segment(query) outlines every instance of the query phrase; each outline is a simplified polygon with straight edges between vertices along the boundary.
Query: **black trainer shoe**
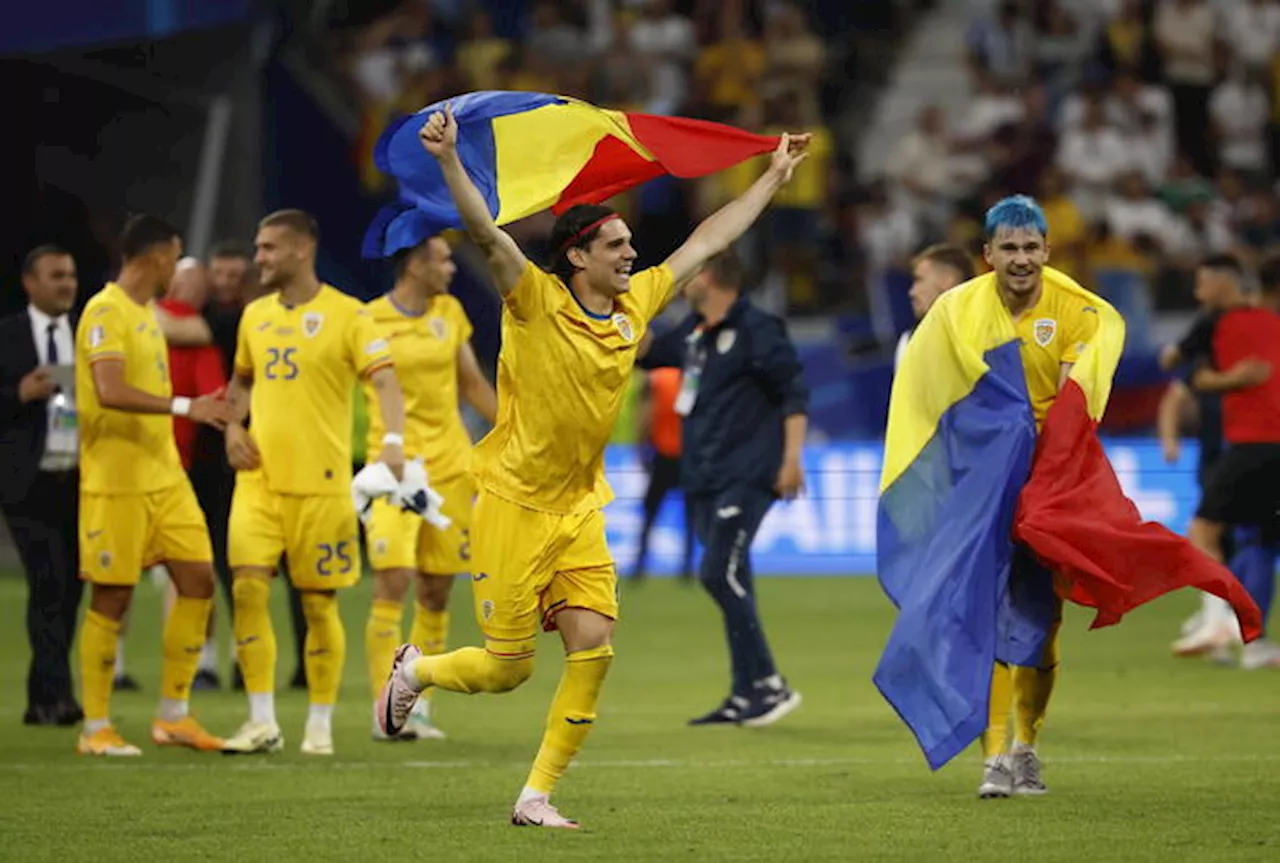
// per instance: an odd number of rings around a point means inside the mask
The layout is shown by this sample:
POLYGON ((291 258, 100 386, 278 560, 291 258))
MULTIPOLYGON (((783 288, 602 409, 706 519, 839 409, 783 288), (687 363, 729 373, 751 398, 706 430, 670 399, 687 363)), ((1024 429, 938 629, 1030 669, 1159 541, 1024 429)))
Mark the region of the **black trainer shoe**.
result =
POLYGON ((689 720, 688 724, 692 726, 709 725, 739 724, 742 711, 750 705, 748 699, 737 695, 729 697, 716 709, 702 716, 689 720))
POLYGON ((802 702, 801 695, 784 684, 780 688, 757 691, 739 715, 739 723, 745 727, 762 727, 775 723, 796 709, 802 702))

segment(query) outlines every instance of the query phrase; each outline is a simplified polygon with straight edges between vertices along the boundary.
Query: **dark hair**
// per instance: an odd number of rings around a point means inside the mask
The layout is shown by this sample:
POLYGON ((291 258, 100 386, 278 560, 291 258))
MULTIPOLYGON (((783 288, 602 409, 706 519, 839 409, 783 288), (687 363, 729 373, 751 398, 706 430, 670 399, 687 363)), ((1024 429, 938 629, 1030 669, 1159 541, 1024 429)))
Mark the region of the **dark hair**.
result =
POLYGON ((220 258, 237 258, 252 261, 253 253, 248 244, 237 240, 221 240, 212 245, 207 257, 210 261, 220 258))
POLYGON ((1272 294, 1280 292, 1280 254, 1272 254, 1265 258, 1261 263, 1258 270, 1258 277, 1261 290, 1265 293, 1272 294))
POLYGON ((591 225, 611 216, 617 216, 616 211, 606 206, 591 204, 579 204, 570 208, 557 219, 552 229, 549 240, 550 251, 547 269, 568 284, 577 270, 567 258, 567 252, 573 248, 587 248, 598 235, 601 225, 591 225))
POLYGON ((40 245, 30 250, 24 258, 22 271, 23 275, 34 275, 40 260, 50 256, 64 256, 71 257, 71 252, 55 244, 50 243, 40 245))
POLYGON ((426 252, 431 241, 438 238, 443 239, 440 234, 433 234, 414 246, 401 249, 397 251, 391 256, 394 278, 398 280, 404 277, 410 259, 415 255, 426 252))
POLYGON ((937 265, 946 267, 955 271, 961 283, 974 278, 974 267, 972 258, 966 250, 954 244, 939 243, 929 246, 919 253, 913 260, 913 265, 923 261, 929 261, 937 265))
POLYGON ((282 209, 269 214, 260 221, 259 228, 274 227, 282 227, 307 237, 318 243, 320 236, 320 230, 317 221, 311 214, 299 209, 282 209))
POLYGON ((1237 279, 1242 279, 1244 275, 1244 268, 1236 256, 1226 253, 1211 255, 1203 259, 1199 264, 1200 268, 1229 273, 1237 279))
POLYGON ((740 257, 733 248, 729 247, 709 258, 703 266, 718 287, 733 289, 741 292, 745 286, 746 276, 745 268, 740 257))
POLYGON ((156 246, 167 243, 180 236, 180 232, 169 223, 157 217, 146 214, 137 214, 128 219, 121 233, 120 248, 123 259, 127 261, 142 255, 156 246))

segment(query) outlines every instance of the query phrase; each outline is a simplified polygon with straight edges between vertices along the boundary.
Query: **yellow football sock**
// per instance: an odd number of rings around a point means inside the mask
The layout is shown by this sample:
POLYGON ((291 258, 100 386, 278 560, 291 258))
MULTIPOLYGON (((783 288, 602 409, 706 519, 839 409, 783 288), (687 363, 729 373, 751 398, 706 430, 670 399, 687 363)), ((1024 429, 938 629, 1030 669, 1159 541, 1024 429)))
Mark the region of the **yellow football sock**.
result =
POLYGON ((269 609, 270 583, 255 577, 241 577, 233 582, 233 630, 236 643, 236 654, 248 694, 274 693, 277 645, 269 609))
POLYGON ((511 658, 501 658, 483 648, 467 647, 434 656, 423 656, 411 663, 408 669, 409 678, 425 689, 433 686, 449 691, 467 694, 480 693, 499 693, 513 690, 531 676, 534 665, 532 651, 523 652, 511 658))
POLYGON ((366 658, 369 670, 369 677, 374 699, 378 697, 393 664, 395 652, 400 642, 403 613, 403 603, 390 600, 374 599, 371 608, 365 631, 366 658))
POLYGON ((108 721, 120 624, 91 609, 86 614, 80 631, 79 655, 81 668, 82 706, 86 721, 108 721))
POLYGON ((1037 667, 1014 667, 1012 676, 1013 686, 1012 692, 1015 742, 1030 746, 1035 745, 1046 714, 1048 705, 1057 677, 1059 620, 1052 625, 1040 663, 1037 667))
POLYGON ((163 632, 163 658, 160 698, 183 702, 189 699, 190 687, 198 665, 205 641, 206 628, 213 602, 212 598, 199 598, 178 596, 166 621, 163 632))
POLYGON ((345 631, 339 615, 336 595, 305 590, 300 596, 308 628, 305 645, 305 662, 310 704, 331 705, 336 703, 340 686, 346 646, 345 631))
POLYGON ((1009 722, 1013 688, 1011 667, 1004 663, 997 662, 993 669, 990 692, 988 725, 982 736, 982 743, 984 758, 989 759, 1004 753, 1008 747, 1009 722))
POLYGON ((596 707, 601 689, 614 655, 613 646, 605 646, 571 653, 566 656, 563 674, 548 715, 546 730, 526 785, 533 790, 549 794, 581 747, 596 718, 596 707))
POLYGON ((410 637, 410 642, 419 647, 426 656, 445 653, 450 619, 448 611, 433 611, 420 603, 415 603, 415 608, 410 637))

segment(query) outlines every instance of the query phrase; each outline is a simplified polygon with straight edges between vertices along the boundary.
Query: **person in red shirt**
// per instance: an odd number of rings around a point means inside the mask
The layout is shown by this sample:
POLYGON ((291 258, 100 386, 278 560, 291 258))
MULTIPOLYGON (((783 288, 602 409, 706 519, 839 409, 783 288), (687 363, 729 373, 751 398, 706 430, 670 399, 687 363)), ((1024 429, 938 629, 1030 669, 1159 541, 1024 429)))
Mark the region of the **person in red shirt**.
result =
MULTIPOLYGON (((211 344, 188 346, 180 346, 170 343, 168 350, 171 381, 174 395, 193 398, 217 392, 225 386, 226 378, 222 357, 217 347, 211 344)), ((198 259, 189 257, 180 261, 168 291, 158 304, 169 316, 180 319, 200 316, 208 295, 208 277, 205 267, 198 259)), ((184 468, 190 472, 197 429, 197 424, 187 418, 174 416, 175 437, 184 468)))
MULTIPOLYGON (((1222 393, 1223 434, 1228 447, 1210 476, 1188 534, 1192 542, 1216 560, 1223 561, 1223 534, 1228 525, 1257 526, 1273 540, 1280 510, 1280 257, 1271 257, 1259 270, 1261 293, 1257 305, 1233 308, 1208 321, 1198 349, 1190 351, 1205 358, 1191 380, 1198 391, 1222 393)), ((1271 603, 1274 579, 1267 578, 1261 594, 1253 596, 1266 618, 1271 603)), ((1270 650, 1276 663, 1280 663, 1280 648, 1255 642, 1254 651, 1270 650)))
MULTIPOLYGON (((668 494, 680 486, 681 420, 674 407, 681 383, 681 370, 677 368, 660 368, 648 373, 643 402, 639 410, 640 430, 638 440, 652 448, 652 456, 648 465, 650 479, 643 503, 644 520, 638 541, 638 552, 632 572, 632 580, 644 579, 651 530, 668 494)), ((690 509, 685 507, 684 550, 681 579, 692 580, 693 534, 690 509)))

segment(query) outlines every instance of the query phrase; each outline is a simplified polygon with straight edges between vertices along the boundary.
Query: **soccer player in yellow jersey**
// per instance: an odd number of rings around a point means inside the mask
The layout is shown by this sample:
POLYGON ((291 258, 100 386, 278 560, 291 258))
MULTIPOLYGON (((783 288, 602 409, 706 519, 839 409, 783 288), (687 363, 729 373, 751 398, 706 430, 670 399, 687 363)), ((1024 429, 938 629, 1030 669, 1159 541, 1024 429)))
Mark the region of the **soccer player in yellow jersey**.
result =
POLYGON ((754 222, 803 157, 809 136, 782 137, 767 171, 749 190, 703 222, 663 265, 632 275, 636 254, 628 226, 610 208, 587 205, 573 207, 558 219, 552 231, 550 273, 530 263, 510 235, 499 229, 457 154, 457 125, 450 111, 433 113, 419 133, 425 149, 437 158, 467 232, 486 257, 493 281, 504 301, 496 426, 475 448, 472 470, 479 487, 472 528, 472 584, 476 618, 485 636, 485 648, 470 647, 429 657, 410 644, 400 647, 376 712, 384 734, 398 734, 422 690, 430 686, 465 693, 509 691, 531 676, 538 629, 558 630, 567 655, 563 675, 550 709, 541 747, 511 815, 512 824, 576 829, 577 825, 550 805, 549 796, 593 725, 600 690, 613 656, 612 633, 618 610, 615 567, 606 543, 602 507, 613 497, 603 474, 603 453, 621 405, 640 342, 651 321, 710 256, 729 246, 754 222))
MULTIPOLYGON (((448 601, 455 574, 469 571, 471 509, 475 491, 469 472, 472 445, 459 410, 459 396, 466 399, 488 423, 496 419, 496 392, 482 374, 470 343, 472 327, 460 302, 447 291, 456 269, 448 242, 434 236, 397 256, 395 285, 390 292, 366 305, 381 335, 388 340, 405 399, 405 458, 424 458, 431 487, 444 498, 442 512, 452 523, 444 530, 433 527, 420 516, 383 499, 375 500, 366 528, 368 554, 375 576, 373 601, 366 629, 366 652, 375 700, 390 670, 401 633, 404 600, 416 576, 417 591, 410 641, 428 655, 444 653, 448 628, 448 601)), ((445 736, 432 722, 426 692, 399 736, 406 739, 437 738, 445 736)), ((383 425, 375 414, 370 420, 368 454, 375 458, 382 445, 383 425)), ((374 740, 389 740, 374 722, 374 740)))
POLYGON ((79 539, 82 577, 92 585, 90 607, 82 625, 79 648, 84 720, 77 751, 90 755, 137 756, 141 750, 125 742, 110 722, 109 712, 119 631, 143 569, 163 561, 178 595, 164 628, 160 710, 151 727, 152 740, 161 745, 182 745, 201 750, 218 750, 223 742, 205 731, 188 712, 188 697, 199 659, 214 590, 211 546, 206 523, 178 455, 171 414, 222 428, 232 414, 228 404, 208 396, 194 399, 172 397, 168 365, 168 348, 152 305, 171 280, 183 246, 177 231, 154 216, 140 215, 128 220, 121 237, 123 263, 118 279, 89 299, 76 332, 75 381, 79 413, 81 478, 79 539))
MULTIPOLYGON (((1048 227, 1043 211, 1032 198, 1015 195, 997 202, 986 214, 984 257, 996 275, 996 287, 1021 339, 1020 351, 1028 393, 1038 429, 1085 345, 1095 336, 1099 322, 1098 311, 1077 295, 1056 289, 1041 277, 1049 258, 1048 227)), ((1059 622, 1054 622, 1044 654, 1036 667, 1012 667, 998 663, 993 672, 988 729, 983 735, 984 775, 978 794, 984 798, 1001 798, 1016 794, 1042 794, 1046 792, 1035 747, 1056 678, 1058 658, 1057 644, 1061 607, 1059 603, 1059 622), (1009 732, 1010 713, 1013 719, 1012 741, 1009 732)))
POLYGON ((361 302, 318 280, 314 270, 319 230, 312 216, 297 210, 281 210, 262 219, 257 233, 255 262, 270 293, 247 305, 239 325, 233 377, 227 396, 238 412, 225 433, 229 461, 238 472, 229 522, 229 562, 233 572, 233 628, 251 716, 224 747, 227 753, 278 751, 284 743, 274 710, 276 642, 268 607, 270 581, 282 554, 286 556, 288 576, 299 591, 307 625, 305 660, 310 705, 301 752, 316 755, 332 755, 332 720, 345 654, 345 633, 337 610, 336 591, 356 584, 361 573, 357 520, 351 494, 353 395, 357 378, 369 379, 378 396, 385 433, 380 458, 399 476, 403 468, 404 401, 392 367, 390 349, 361 302), (242 425, 247 410, 251 428, 242 425))

